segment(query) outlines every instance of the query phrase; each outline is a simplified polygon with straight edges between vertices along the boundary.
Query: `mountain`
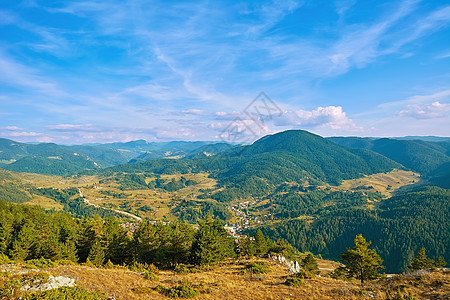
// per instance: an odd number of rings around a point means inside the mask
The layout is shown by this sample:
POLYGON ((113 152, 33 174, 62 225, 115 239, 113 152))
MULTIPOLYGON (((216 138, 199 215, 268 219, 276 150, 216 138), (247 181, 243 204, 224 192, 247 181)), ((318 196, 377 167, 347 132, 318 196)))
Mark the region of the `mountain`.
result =
POLYGON ((150 150, 150 148, 147 148, 149 151, 146 151, 129 162, 132 163, 140 161, 159 159, 164 158, 183 158, 200 148, 205 147, 213 142, 194 141, 196 142, 176 141, 164 143, 153 143, 150 150))
POLYGON ((8 170, 20 172, 26 172, 46 174, 67 175, 76 173, 88 169, 96 169, 100 166, 88 156, 75 152, 66 146, 62 146, 51 143, 31 144, 20 143, 5 139, 0 139, 0 155, 1 167, 8 170))
POLYGON ((450 142, 434 142, 419 140, 402 140, 386 138, 376 139, 352 137, 330 137, 329 140, 343 146, 351 148, 368 149, 383 155, 391 159, 416 172, 423 174, 428 174, 443 164, 450 161, 450 142))
POLYGON ((432 142, 450 142, 450 137, 429 136, 428 136, 407 136, 403 137, 395 137, 391 139, 404 140, 420 140, 432 142))
POLYGON ((48 143, 30 144, 17 142, 11 140, 0 138, 0 167, 11 171, 24 172, 59 175, 71 175, 88 170, 93 170, 123 164, 151 159, 172 158, 180 158, 197 152, 196 150, 209 144, 211 142, 187 142, 183 141, 165 142, 149 142, 140 140, 122 143, 72 145, 71 146, 48 143))
POLYGON ((138 162, 134 164, 122 165, 103 170, 102 172, 150 172, 158 174, 164 174, 209 172, 213 178, 218 180, 219 185, 228 188, 209 196, 222 202, 244 197, 266 195, 274 190, 280 185, 287 182, 294 182, 304 185, 322 185, 327 183, 337 185, 344 179, 358 178, 364 175, 389 171, 393 169, 403 169, 403 166, 377 153, 362 149, 349 149, 306 131, 296 130, 291 130, 263 137, 251 145, 245 146, 240 146, 229 151, 225 151, 212 156, 194 156, 190 159, 168 160, 153 160, 138 162))
POLYGON ((31 199, 29 194, 25 190, 21 182, 16 178, 8 171, 0 169, 0 200, 4 200, 10 202, 19 203, 23 203, 28 201, 31 199))
POLYGON ((365 174, 370 174, 389 171, 395 168, 402 169, 402 165, 369 150, 352 150, 339 145, 317 135, 301 130, 290 130, 266 136, 249 145, 238 150, 233 156, 234 160, 226 171, 220 172, 218 177, 223 184, 238 187, 250 193, 259 190, 262 194, 285 182, 295 181, 304 184, 321 184, 326 183, 339 184, 341 180, 360 177, 365 174))
POLYGON ((450 221, 448 217, 450 213, 450 190, 433 187, 424 187, 415 191, 398 194, 388 199, 383 200, 376 209, 366 209, 356 208, 335 210, 318 216, 311 221, 299 218, 281 221, 261 228, 263 232, 273 239, 284 238, 302 252, 309 251, 316 253, 321 253, 324 258, 338 260, 338 256, 357 234, 361 234, 372 242, 373 246, 383 258, 386 272, 400 272, 405 271, 409 261, 421 247, 425 247, 431 257, 436 258, 440 256, 450 259, 450 221))
POLYGON ((205 145, 195 149, 186 155, 187 158, 204 158, 216 155, 225 152, 229 151, 234 148, 237 147, 242 147, 240 146, 234 146, 227 143, 210 143, 212 144, 205 145))

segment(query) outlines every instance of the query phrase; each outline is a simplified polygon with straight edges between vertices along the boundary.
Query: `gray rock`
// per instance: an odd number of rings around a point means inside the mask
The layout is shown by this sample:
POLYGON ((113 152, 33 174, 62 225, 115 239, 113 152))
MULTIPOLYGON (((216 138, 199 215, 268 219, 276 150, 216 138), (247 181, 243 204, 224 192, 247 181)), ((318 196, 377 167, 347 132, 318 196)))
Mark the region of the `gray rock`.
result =
POLYGON ((21 287, 21 290, 26 292, 28 291, 32 292, 39 291, 43 291, 47 290, 56 289, 65 286, 71 287, 75 286, 75 279, 67 277, 61 276, 54 276, 50 275, 47 282, 43 283, 38 282, 40 281, 35 281, 30 284, 25 284, 25 285, 21 287))

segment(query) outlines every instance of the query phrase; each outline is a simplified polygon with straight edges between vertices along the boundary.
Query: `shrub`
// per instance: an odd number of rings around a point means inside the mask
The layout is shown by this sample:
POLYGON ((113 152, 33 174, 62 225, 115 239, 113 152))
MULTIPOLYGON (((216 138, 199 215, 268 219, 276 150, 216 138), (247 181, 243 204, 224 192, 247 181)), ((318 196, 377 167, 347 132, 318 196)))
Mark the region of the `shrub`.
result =
POLYGON ((145 279, 153 281, 157 281, 159 280, 158 276, 154 273, 153 273, 146 271, 145 271, 143 275, 145 279))
POLYGON ((151 264, 135 262, 132 265, 128 266, 128 269, 132 271, 144 273, 146 272, 151 273, 158 275, 159 274, 159 270, 155 265, 151 264))
POLYGON ((241 271, 243 275, 244 274, 250 273, 251 274, 266 274, 268 273, 270 269, 270 265, 268 263, 261 261, 256 261, 258 262, 254 262, 246 263, 243 270, 241 271))
POLYGON ((198 290, 194 289, 193 285, 191 282, 187 281, 182 281, 180 285, 169 288, 168 288, 163 287, 165 286, 159 285, 154 288, 155 290, 156 291, 169 297, 176 298, 178 297, 183 298, 193 298, 199 295, 200 293, 198 290))
POLYGON ((334 279, 349 280, 349 278, 346 269, 343 267, 338 267, 333 271, 331 272, 326 274, 325 277, 333 278, 334 279))
POLYGON ((14 262, 10 260, 8 256, 2 253, 0 253, 0 265, 5 264, 7 264, 14 263, 14 262))
POLYGON ((304 283, 301 279, 297 277, 289 276, 284 283, 285 285, 292 286, 299 286, 304 285, 304 283))
POLYGON ((33 267, 40 268, 52 268, 57 266, 58 264, 58 263, 49 259, 46 259, 42 257, 38 259, 34 259, 25 261, 26 267, 28 267, 35 268, 33 267))
POLYGON ((174 269, 174 273, 181 274, 187 274, 191 272, 190 268, 187 266, 183 264, 177 264, 174 269))
POLYGON ((291 275, 292 276, 301 279, 308 279, 315 278, 316 276, 315 272, 310 271, 306 270, 300 270, 300 271, 291 275))
POLYGON ((52 300, 56 299, 77 300, 81 299, 86 300, 90 300, 107 299, 107 295, 102 292, 90 292, 83 288, 78 286, 73 287, 61 287, 57 289, 50 290, 31 293, 25 295, 22 299, 25 300, 52 300))
POLYGON ((181 274, 196 273, 204 271, 209 271, 214 269, 214 267, 209 265, 192 265, 178 264, 173 268, 174 273, 181 274))
POLYGON ((167 296, 171 297, 192 298, 193 298, 199 295, 200 293, 198 290, 194 289, 192 283, 188 281, 184 281, 179 285, 171 288, 167 290, 167 296))
POLYGON ((50 274, 46 272, 28 272, 30 273, 26 273, 19 276, 19 280, 22 282, 24 282, 29 281, 34 282, 38 281, 40 283, 44 283, 48 281, 50 274))

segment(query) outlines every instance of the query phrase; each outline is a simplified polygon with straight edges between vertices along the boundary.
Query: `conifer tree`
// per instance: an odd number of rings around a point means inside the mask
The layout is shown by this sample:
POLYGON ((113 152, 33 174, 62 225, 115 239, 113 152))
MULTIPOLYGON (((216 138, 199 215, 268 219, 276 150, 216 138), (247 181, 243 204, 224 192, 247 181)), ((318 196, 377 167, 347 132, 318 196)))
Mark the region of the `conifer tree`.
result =
POLYGON ((303 269, 311 272, 317 274, 319 271, 317 262, 313 255, 310 253, 302 260, 301 265, 303 268, 303 269))
POLYGON ((442 256, 439 256, 435 263, 435 266, 438 268, 444 268, 447 264, 447 263, 442 256))
POLYGON ((251 240, 250 236, 248 236, 244 239, 241 239, 239 244, 239 248, 240 254, 244 256, 248 256, 250 258, 254 256, 255 254, 254 242, 251 240))
POLYGON ((267 242, 265 237, 264 236, 264 235, 260 229, 258 229, 255 234, 254 239, 255 237, 254 244, 255 255, 262 256, 266 254, 267 254, 268 248, 267 242))
POLYGON ((233 240, 228 238, 228 234, 219 220, 213 220, 210 212, 209 211, 204 221, 200 222, 200 227, 194 235, 194 240, 191 249, 191 261, 195 264, 209 264, 214 263, 234 254, 233 240))
POLYGON ((409 268, 412 271, 427 269, 432 268, 434 264, 434 260, 431 259, 426 256, 426 250, 423 246, 419 251, 417 256, 416 256, 411 260, 409 268))
POLYGON ((105 257, 105 253, 104 249, 101 244, 99 240, 95 240, 89 253, 88 259, 96 266, 98 267, 103 265, 105 257))
POLYGON ((10 256, 15 260, 25 260, 30 256, 32 248, 35 243, 36 238, 33 224, 29 223, 30 222, 25 222, 15 238, 14 242, 13 242, 10 256))
POLYGON ((370 280, 375 279, 379 277, 378 271, 385 268, 382 265, 383 260, 380 257, 375 250, 367 248, 372 242, 367 242, 361 234, 354 239, 355 247, 351 248, 352 249, 347 248, 347 251, 339 256, 340 258, 344 260, 346 264, 345 268, 349 276, 353 276, 361 281, 362 284, 366 280, 370 280))

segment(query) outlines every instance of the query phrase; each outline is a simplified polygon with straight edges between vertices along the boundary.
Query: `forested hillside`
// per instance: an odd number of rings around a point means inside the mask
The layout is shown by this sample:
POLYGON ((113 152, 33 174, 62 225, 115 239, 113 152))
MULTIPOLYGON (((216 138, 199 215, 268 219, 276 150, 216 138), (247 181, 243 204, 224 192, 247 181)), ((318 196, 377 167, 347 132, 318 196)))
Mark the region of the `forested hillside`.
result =
POLYGON ((351 148, 357 148, 368 149, 381 154, 393 160, 414 171, 424 174, 430 173, 443 164, 450 161, 450 141, 435 142, 418 140, 401 140, 384 138, 378 139, 351 137, 331 137, 330 140, 338 144, 351 148))
MULTIPOLYGON (((124 143, 99 144, 77 145, 69 146, 50 143, 32 144, 21 143, 6 139, 0 138, 0 168, 18 172, 27 172, 44 174, 63 175, 73 175, 88 170, 93 170, 132 162, 143 161, 148 159, 179 158, 184 157, 188 155, 193 156, 202 152, 203 147, 212 143, 209 142, 156 142, 150 143, 142 140, 124 143)), ((214 147, 216 153, 218 153, 223 150, 229 150, 229 145, 225 148, 220 146, 214 147)))
MULTIPOLYGON (((399 194, 381 202, 379 206, 375 209, 352 207, 352 205, 320 214, 311 223, 306 219, 295 219, 277 222, 272 225, 262 227, 263 232, 273 238, 284 238, 301 251, 310 251, 314 253, 321 253, 323 257, 337 260, 339 255, 357 234, 362 233, 372 244, 384 260, 387 272, 396 272, 405 271, 408 262, 421 247, 426 247, 430 256, 436 259, 440 255, 450 260, 450 230, 450 218, 450 190, 433 187, 428 187, 418 191, 399 194)), ((352 204, 361 204, 361 200, 352 204)))
POLYGON ((425 247, 432 258, 442 256, 449 261, 450 227, 448 217, 450 210, 448 159, 449 143, 407 140, 356 138, 325 138, 300 130, 290 130, 261 138, 251 145, 230 147, 222 143, 212 148, 203 142, 148 143, 144 141, 98 145, 75 146, 71 148, 52 144, 28 145, 2 139, 1 153, 5 168, 61 174, 66 177, 19 174, 0 170, 0 199, 10 202, 38 204, 45 201, 47 209, 61 210, 76 218, 99 216, 103 218, 112 217, 119 220, 178 220, 196 223, 210 213, 214 218, 230 224, 236 230, 246 229, 254 232, 261 225, 264 232, 276 240, 280 238, 286 239, 301 251, 310 251, 335 260, 360 232, 370 241, 385 261, 388 272, 401 272, 418 248, 425 247), (134 162, 105 168, 90 165, 94 156, 112 164, 120 161, 122 151, 128 158, 139 153, 134 162), (160 153, 165 159, 144 159, 160 153), (405 169, 425 172, 414 173, 405 169), (7 159, 18 161, 5 163, 7 159), (81 171, 76 176, 67 176, 81 171), (178 154, 185 157, 174 158, 178 154))

